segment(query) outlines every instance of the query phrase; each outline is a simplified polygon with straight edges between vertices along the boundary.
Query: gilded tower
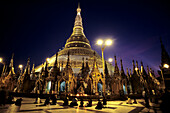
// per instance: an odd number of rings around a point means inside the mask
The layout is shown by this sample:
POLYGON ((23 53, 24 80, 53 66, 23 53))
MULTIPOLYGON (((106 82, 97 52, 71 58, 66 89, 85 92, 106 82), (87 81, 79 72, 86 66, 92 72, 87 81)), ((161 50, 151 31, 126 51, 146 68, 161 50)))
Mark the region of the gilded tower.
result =
MULTIPOLYGON (((93 52, 94 54, 94 50, 91 49, 91 46, 89 41, 86 37, 84 33, 84 31, 81 14, 81 10, 80 5, 78 5, 77 12, 77 13, 74 24, 73 31, 70 37, 67 40, 64 49, 60 50, 58 53, 58 63, 60 66, 61 71, 66 66, 67 62, 67 55, 69 50, 70 58, 70 64, 72 67, 74 73, 76 76, 79 72, 82 66, 82 58, 87 59, 88 59, 89 65, 88 63, 90 70, 91 70, 93 66, 94 57, 93 52), (60 65, 61 64, 63 65, 60 65)), ((98 65, 100 71, 102 72, 102 61, 100 56, 99 56, 96 51, 96 58, 98 65)), ((52 67, 54 64, 56 57, 54 54, 50 59, 49 62, 48 67, 52 67)), ((38 72, 41 70, 42 66, 42 65, 35 68, 35 71, 38 72)))

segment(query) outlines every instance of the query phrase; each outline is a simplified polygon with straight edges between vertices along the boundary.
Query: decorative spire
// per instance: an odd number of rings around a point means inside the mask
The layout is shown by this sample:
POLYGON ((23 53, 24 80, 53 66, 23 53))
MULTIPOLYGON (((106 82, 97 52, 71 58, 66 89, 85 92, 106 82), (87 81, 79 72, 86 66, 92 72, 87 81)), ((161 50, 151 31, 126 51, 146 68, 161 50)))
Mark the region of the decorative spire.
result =
POLYGON ((143 63, 141 60, 141 76, 145 78, 146 80, 147 74, 144 68, 143 63))
POLYGON ((45 78, 48 77, 48 61, 46 59, 45 70, 45 78))
POLYGON ((30 74, 30 67, 29 62, 30 64, 30 58, 28 58, 27 63, 24 74, 30 74))
POLYGON ((94 50, 94 60, 93 67, 91 71, 91 73, 95 72, 99 72, 96 60, 96 54, 94 50))
POLYGON ((57 62, 58 55, 58 51, 56 54, 56 58, 55 63, 53 67, 52 77, 53 75, 55 78, 55 83, 57 80, 57 76, 61 75, 60 74, 60 63, 58 68, 58 60, 57 62))
POLYGON ((83 31, 83 27, 81 15, 81 11, 80 4, 78 4, 77 13, 77 17, 76 15, 74 26, 72 35, 80 36, 78 35, 82 36, 81 35, 85 36, 83 31))
POLYGON ((136 61, 136 68, 135 68, 138 75, 140 74, 138 66, 138 61, 136 61))
POLYGON ((96 68, 97 68, 96 55, 95 50, 94 53, 94 63, 93 67, 96 68))
POLYGON ((128 68, 126 68, 126 73, 128 80, 130 78, 128 68))
POLYGON ((1 76, 1 77, 5 77, 6 73, 6 68, 7 68, 5 64, 4 63, 3 70, 1 76))
POLYGON ((30 75, 32 79, 35 79, 35 64, 33 64, 31 72, 31 75, 30 75))
POLYGON ((126 77, 124 71, 122 61, 122 59, 120 60, 121 64, 121 75, 123 78, 126 77))
POLYGON ((169 64, 170 66, 170 58, 162 42, 162 38, 160 36, 161 49, 161 66, 163 67, 164 64, 169 64))
POLYGON ((149 66, 147 64, 147 73, 149 76, 150 71, 149 73, 149 66))
POLYGON ((70 53, 68 50, 68 57, 66 67, 70 66, 70 57, 69 59, 70 55, 69 57, 70 53))
POLYGON ((12 56, 9 67, 10 67, 10 72, 8 73, 15 74, 13 64, 13 60, 14 54, 13 52, 12 56))
POLYGON ((34 63, 32 69, 31 73, 34 74, 35 74, 35 65, 34 63))
POLYGON ((80 3, 78 3, 77 14, 78 15, 80 15, 81 10, 80 5, 80 3))
POLYGON ((135 68, 135 64, 133 59, 132 63, 133 67, 133 71, 132 74, 135 74, 136 73, 135 68))
POLYGON ((115 65, 114 74, 117 73, 119 73, 119 68, 118 68, 116 56, 114 56, 115 60, 115 65))
POLYGON ((131 68, 130 70, 129 68, 130 72, 129 75, 130 73, 130 79, 132 76, 131 68))
POLYGON ((57 60, 58 56, 58 52, 56 53, 56 57, 54 65, 55 66, 59 67, 58 66, 58 61, 57 60))

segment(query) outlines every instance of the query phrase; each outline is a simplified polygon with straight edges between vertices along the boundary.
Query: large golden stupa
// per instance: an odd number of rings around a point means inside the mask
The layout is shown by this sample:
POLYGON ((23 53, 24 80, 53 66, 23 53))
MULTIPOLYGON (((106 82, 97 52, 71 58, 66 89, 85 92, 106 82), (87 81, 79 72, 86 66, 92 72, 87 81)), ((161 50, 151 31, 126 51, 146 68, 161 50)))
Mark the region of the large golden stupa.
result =
MULTIPOLYGON (((100 71, 103 72, 102 67, 102 62, 101 58, 99 54, 93 50, 91 48, 89 40, 86 37, 83 31, 84 30, 83 27, 81 13, 81 9, 79 5, 78 4, 77 13, 74 24, 73 31, 71 35, 67 40, 64 49, 59 51, 58 54, 58 59, 59 65, 61 69, 65 67, 67 60, 67 55, 69 50, 71 66, 75 74, 79 73, 80 69, 82 65, 82 59, 84 58, 86 63, 88 60, 88 62, 90 69, 92 68, 94 60, 94 51, 96 54, 97 60, 97 64, 99 68, 100 71)), ((54 55, 49 59, 48 64, 49 62, 48 66, 51 67, 53 66, 56 58, 56 55, 54 55)), ((44 65, 40 65, 35 68, 35 71, 38 72, 42 69, 40 68, 44 65)))

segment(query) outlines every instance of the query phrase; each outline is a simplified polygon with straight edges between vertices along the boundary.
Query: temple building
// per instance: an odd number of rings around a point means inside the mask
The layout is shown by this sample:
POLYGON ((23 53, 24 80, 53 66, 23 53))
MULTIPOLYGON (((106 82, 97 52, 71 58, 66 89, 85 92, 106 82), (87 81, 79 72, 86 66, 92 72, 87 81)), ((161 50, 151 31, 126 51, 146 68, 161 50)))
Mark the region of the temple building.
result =
MULTIPOLYGON (((77 10, 77 14, 75 20, 72 34, 71 35, 67 40, 64 49, 59 51, 58 54, 58 65, 59 65, 61 70, 66 66, 67 62, 67 55, 69 50, 70 57, 70 61, 73 71, 74 75, 76 75, 78 74, 81 67, 82 58, 85 58, 83 59, 88 60, 88 65, 89 63, 90 70, 92 70, 94 58, 94 51, 91 47, 89 40, 86 37, 83 30, 84 30, 82 21, 81 12, 80 6, 78 6, 77 10)), ((103 70, 102 61, 100 56, 96 51, 96 56, 97 64, 99 68, 100 72, 104 73, 103 72, 103 70)), ((55 58, 57 56, 53 55, 49 60, 48 63, 48 67, 50 67, 54 66, 55 58)), ((110 74, 111 70, 113 71, 113 66, 112 66, 107 62, 110 74)), ((40 72, 42 65, 41 65, 37 67, 35 69, 36 72, 40 72)))
MULTIPOLYGON (((124 71, 122 58, 121 60, 120 58, 121 68, 119 69, 116 56, 114 56, 115 61, 114 66, 106 61, 104 61, 104 71, 103 69, 102 60, 99 54, 91 48, 89 40, 86 37, 83 31, 83 27, 81 15, 81 11, 80 6, 78 6, 72 34, 67 40, 64 49, 59 51, 45 62, 41 65, 34 68, 34 64, 30 72, 30 66, 29 64, 30 60, 29 57, 27 63, 24 73, 18 71, 15 75, 13 64, 13 55, 9 66, 9 70, 6 69, 5 64, 0 80, 0 87, 2 86, 11 91, 22 93, 38 93, 45 94, 52 93, 60 95, 71 95, 76 94, 85 95, 83 94, 90 95, 113 95, 136 94, 140 94, 144 91, 153 94, 158 92, 160 84, 155 77, 153 71, 148 67, 146 72, 143 65, 143 62, 141 62, 141 69, 139 69, 137 60, 135 65, 134 59, 132 62, 133 68, 131 73, 131 69, 127 69, 126 75, 124 71)), ((165 55, 168 56, 162 60, 162 67, 164 62, 169 64, 169 55, 165 55), (166 58, 168 59, 163 62, 166 58)), ((168 80, 165 75, 165 83, 169 88, 169 84, 166 84, 168 80)), ((166 52, 163 53, 166 54, 166 52)))

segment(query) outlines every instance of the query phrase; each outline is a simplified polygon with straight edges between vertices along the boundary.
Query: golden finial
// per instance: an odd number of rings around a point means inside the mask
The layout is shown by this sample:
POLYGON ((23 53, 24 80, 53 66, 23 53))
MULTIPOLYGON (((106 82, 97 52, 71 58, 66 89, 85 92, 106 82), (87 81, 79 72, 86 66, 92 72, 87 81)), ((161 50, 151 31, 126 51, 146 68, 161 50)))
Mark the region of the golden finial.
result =
POLYGON ((78 15, 80 15, 81 10, 80 5, 80 3, 78 3, 77 14, 78 15))

